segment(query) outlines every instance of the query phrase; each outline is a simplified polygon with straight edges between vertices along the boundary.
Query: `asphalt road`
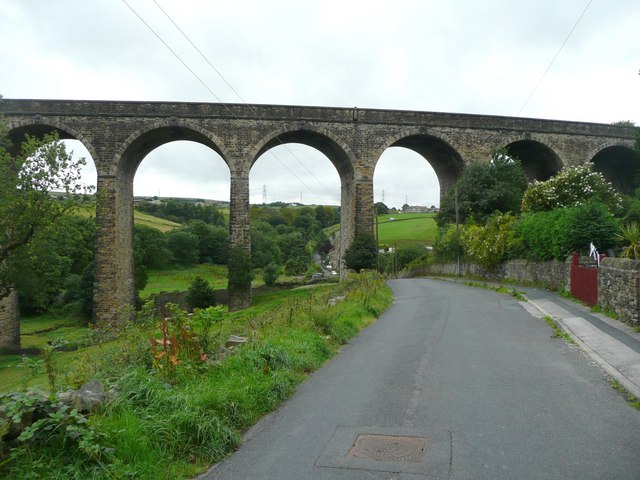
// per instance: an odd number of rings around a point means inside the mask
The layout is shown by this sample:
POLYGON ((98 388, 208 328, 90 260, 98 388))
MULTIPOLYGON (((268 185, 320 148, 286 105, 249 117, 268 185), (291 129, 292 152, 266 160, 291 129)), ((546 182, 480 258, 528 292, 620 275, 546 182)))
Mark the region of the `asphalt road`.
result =
POLYGON ((208 479, 431 479, 640 479, 640 412, 630 407, 620 393, 611 388, 603 373, 578 348, 551 337, 551 330, 543 321, 528 314, 514 298, 480 289, 427 279, 391 280, 396 300, 391 308, 298 389, 295 395, 276 412, 263 420, 247 434, 243 447, 202 477, 208 479))

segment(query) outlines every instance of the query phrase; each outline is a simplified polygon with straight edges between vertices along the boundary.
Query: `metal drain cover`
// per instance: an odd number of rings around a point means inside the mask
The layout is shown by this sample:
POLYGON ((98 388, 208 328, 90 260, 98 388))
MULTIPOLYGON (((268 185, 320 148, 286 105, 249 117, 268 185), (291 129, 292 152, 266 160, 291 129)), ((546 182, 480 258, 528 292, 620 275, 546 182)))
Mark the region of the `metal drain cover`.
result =
POLYGON ((346 456, 351 457, 385 462, 404 462, 419 463, 422 461, 426 444, 426 438, 422 437, 366 434, 360 434, 346 456))

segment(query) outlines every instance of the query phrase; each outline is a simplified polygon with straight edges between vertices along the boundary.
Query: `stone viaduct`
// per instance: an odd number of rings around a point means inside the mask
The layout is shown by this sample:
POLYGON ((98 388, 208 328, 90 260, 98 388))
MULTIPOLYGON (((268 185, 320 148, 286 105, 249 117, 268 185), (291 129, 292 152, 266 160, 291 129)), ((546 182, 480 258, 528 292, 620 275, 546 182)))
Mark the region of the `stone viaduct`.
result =
MULTIPOLYGON (((333 163, 341 179, 341 242, 343 250, 358 232, 373 230, 373 175, 376 164, 385 149, 394 146, 406 147, 422 155, 435 169, 443 196, 471 160, 488 160, 495 149, 503 148, 521 160, 530 179, 547 179, 564 166, 592 162, 621 190, 629 190, 629 172, 638 168, 634 148, 635 128, 587 123, 478 115, 348 108, 200 103, 87 101, 4 99, 0 103, 0 111, 8 122, 9 134, 15 149, 25 134, 38 135, 54 130, 64 139, 77 139, 87 148, 96 166, 98 199, 96 217, 98 227, 95 255, 94 313, 99 320, 114 321, 122 306, 134 304, 133 231, 133 180, 138 166, 148 153, 165 143, 178 140, 190 140, 210 147, 224 159, 230 170, 230 245, 250 250, 249 197, 249 173, 255 161, 270 148, 283 143, 300 143, 319 149, 333 163)), ((250 292, 236 292, 230 301, 250 303, 250 292)))

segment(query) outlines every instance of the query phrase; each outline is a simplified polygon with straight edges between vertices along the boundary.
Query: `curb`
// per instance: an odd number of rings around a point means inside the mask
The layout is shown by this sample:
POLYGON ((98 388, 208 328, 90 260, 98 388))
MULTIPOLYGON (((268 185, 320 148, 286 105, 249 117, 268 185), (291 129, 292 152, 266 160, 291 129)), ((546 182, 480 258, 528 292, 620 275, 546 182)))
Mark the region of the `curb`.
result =
POLYGON ((606 361, 595 351, 588 345, 575 335, 573 331, 566 325, 563 319, 555 317, 548 312, 545 308, 539 305, 536 301, 532 300, 525 296, 528 302, 546 316, 553 318, 558 324, 576 343, 580 348, 612 378, 626 389, 628 393, 640 399, 640 386, 635 384, 614 367, 606 361))

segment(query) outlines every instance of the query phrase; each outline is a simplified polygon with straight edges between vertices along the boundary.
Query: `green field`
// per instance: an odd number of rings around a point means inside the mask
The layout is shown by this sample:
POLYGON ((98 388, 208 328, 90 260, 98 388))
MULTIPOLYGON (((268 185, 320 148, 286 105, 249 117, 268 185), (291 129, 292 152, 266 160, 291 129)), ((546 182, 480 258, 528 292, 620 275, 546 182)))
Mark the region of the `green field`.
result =
POLYGON ((163 219, 135 210, 134 211, 134 223, 137 225, 143 225, 158 229, 163 232, 175 229, 175 228, 180 227, 180 224, 169 220, 163 219))
POLYGON ((225 289, 227 286, 227 271, 226 266, 200 264, 193 267, 180 269, 178 268, 163 270, 150 270, 147 285, 140 293, 141 298, 145 298, 154 293, 174 291, 186 291, 195 278, 198 276, 208 281, 212 288, 217 289, 225 289))
POLYGON ((404 214, 382 215, 378 216, 378 243, 381 245, 392 246, 396 245, 400 247, 413 244, 428 245, 432 245, 435 240, 437 233, 437 226, 434 219, 434 214, 420 214, 404 214))

